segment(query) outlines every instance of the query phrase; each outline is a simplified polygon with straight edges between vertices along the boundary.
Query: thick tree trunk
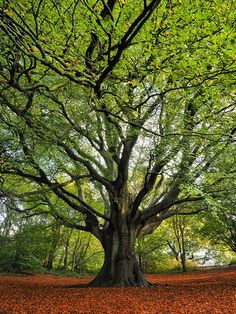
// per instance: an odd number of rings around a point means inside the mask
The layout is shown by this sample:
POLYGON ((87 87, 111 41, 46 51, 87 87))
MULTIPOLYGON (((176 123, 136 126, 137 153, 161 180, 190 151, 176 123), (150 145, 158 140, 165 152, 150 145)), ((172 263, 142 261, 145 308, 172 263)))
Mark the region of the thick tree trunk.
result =
POLYGON ((124 230, 112 230, 110 227, 103 235, 102 244, 105 252, 105 256, 104 263, 100 271, 94 280, 90 284, 90 286, 97 287, 103 286, 104 287, 115 286, 119 287, 136 286, 150 286, 151 284, 146 281, 142 273, 135 255, 135 240, 136 234, 134 228, 130 227, 131 228, 121 228, 124 230))

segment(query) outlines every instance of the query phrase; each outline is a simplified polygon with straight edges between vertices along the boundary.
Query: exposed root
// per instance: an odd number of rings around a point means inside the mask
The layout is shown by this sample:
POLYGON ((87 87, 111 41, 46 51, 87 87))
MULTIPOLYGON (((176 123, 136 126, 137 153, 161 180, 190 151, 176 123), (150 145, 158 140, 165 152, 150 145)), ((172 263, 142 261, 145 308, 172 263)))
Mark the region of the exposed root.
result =
POLYGON ((96 277, 93 281, 88 284, 88 287, 127 287, 155 287, 159 285, 155 283, 154 283, 144 280, 140 280, 136 281, 132 280, 117 282, 106 280, 96 280, 96 277))

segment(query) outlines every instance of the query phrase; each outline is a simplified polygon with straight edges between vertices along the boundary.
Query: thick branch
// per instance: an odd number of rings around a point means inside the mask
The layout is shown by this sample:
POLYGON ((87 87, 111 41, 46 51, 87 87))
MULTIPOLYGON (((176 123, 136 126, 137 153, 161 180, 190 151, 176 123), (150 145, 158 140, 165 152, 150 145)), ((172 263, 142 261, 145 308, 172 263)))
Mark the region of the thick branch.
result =
POLYGON ((102 218, 107 221, 109 221, 109 218, 106 216, 98 212, 83 200, 77 196, 73 194, 61 187, 60 186, 60 190, 65 194, 75 199, 84 207, 90 212, 101 218, 102 218))
POLYGON ((104 185, 110 192, 113 192, 113 186, 111 182, 99 174, 89 161, 83 159, 75 154, 72 149, 71 149, 65 144, 61 142, 58 142, 58 145, 62 147, 68 155, 68 156, 74 160, 79 162, 85 166, 89 172, 92 178, 104 185))

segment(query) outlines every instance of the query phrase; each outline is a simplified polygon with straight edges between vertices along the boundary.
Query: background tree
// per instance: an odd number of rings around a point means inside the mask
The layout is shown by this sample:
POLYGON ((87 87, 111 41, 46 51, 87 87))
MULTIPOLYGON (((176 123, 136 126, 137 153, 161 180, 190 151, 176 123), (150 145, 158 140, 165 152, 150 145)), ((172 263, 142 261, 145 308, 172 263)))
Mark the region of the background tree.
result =
POLYGON ((6 209, 5 211, 1 210, 0 214, 3 219, 3 223, 0 227, 0 236, 1 241, 0 254, 0 270, 6 272, 25 272, 40 271, 47 257, 47 253, 49 248, 50 240, 47 227, 49 226, 45 223, 45 219, 38 218, 32 218, 24 219, 12 210, 6 209))
POLYGON ((162 262, 167 266, 166 242, 167 240, 166 236, 167 230, 163 225, 158 229, 158 232, 155 232, 146 236, 138 237, 136 244, 136 255, 141 269, 143 273, 152 273, 161 272, 162 270, 160 266, 160 261, 164 261, 162 262))
POLYGON ((182 215, 178 215, 174 216, 167 222, 166 231, 167 244, 169 248, 171 255, 175 257, 176 261, 178 261, 181 266, 178 267, 184 272, 188 271, 189 266, 190 270, 198 265, 204 264, 205 261, 208 257, 209 246, 209 242, 207 237, 204 238, 201 233, 203 224, 201 220, 201 217, 206 215, 203 213, 197 217, 182 215))
POLYGON ((64 271, 69 274, 72 269, 74 275, 78 274, 93 273, 98 270, 101 263, 102 257, 101 250, 94 238, 91 241, 91 236, 80 231, 69 228, 63 226, 61 222, 51 217, 47 217, 40 215, 29 217, 23 214, 15 213, 14 208, 10 208, 1 203, 0 214, 1 219, 0 228, 0 271, 7 272, 47 272, 48 270, 63 273, 64 271))
POLYGON ((205 218, 204 225, 202 229, 202 233, 206 236, 207 235, 213 245, 217 245, 224 246, 228 249, 236 253, 236 225, 235 208, 231 206, 233 206, 233 201, 230 205, 230 207, 227 207, 228 200, 227 200, 213 211, 209 212, 205 218), (221 207, 223 204, 223 208, 221 207))
POLYGON ((220 257, 224 264, 228 264, 222 251, 224 246, 218 244, 218 247, 212 243, 210 232, 207 232, 207 223, 206 225, 207 216, 203 211, 199 216, 181 215, 176 215, 162 223, 160 227, 153 233, 145 237, 140 237, 137 242, 136 252, 140 265, 140 266, 144 273, 173 272, 186 271, 196 269, 207 263, 208 264, 214 265, 218 259, 220 257))
POLYGON ((172 239, 167 241, 169 247, 175 256, 176 260, 181 261, 182 271, 185 272, 187 271, 186 260, 186 256, 188 252, 186 247, 187 241, 186 237, 187 229, 186 218, 182 216, 174 216, 172 220, 173 237, 170 238, 172 239))
POLYGON ((105 252, 104 265, 91 285, 119 286, 146 285, 135 256, 135 239, 140 235, 144 235, 154 231, 164 219, 179 213, 182 208, 174 205, 197 202, 194 208, 188 207, 187 213, 202 211, 211 198, 227 197, 233 191, 220 188, 235 176, 235 147, 234 143, 235 123, 234 85, 235 81, 235 32, 235 1, 216 1, 212 3, 198 1, 114 1, 70 0, 65 1, 27 0, 23 5, 18 1, 1 0, 0 15, 2 53, 0 58, 1 76, 1 123, 0 127, 1 149, 1 197, 17 199, 18 210, 49 213, 61 221, 67 226, 92 233, 101 243, 105 252), (229 170, 223 167, 215 174, 216 165, 219 159, 225 159, 229 170))
MULTIPOLYGON (((203 236, 207 236, 210 240, 213 245, 220 245, 222 248, 222 245, 229 250, 236 253, 236 226, 235 203, 236 205, 235 193, 228 193, 225 198, 215 199, 208 199, 211 204, 211 209, 203 218, 204 226, 203 224, 202 232, 203 236)), ((230 189, 234 191, 236 187, 235 182, 235 168, 230 168, 230 164, 227 159, 219 158, 217 163, 215 165, 215 173, 212 173, 209 179, 210 182, 215 179, 216 174, 218 169, 226 168, 227 174, 229 179, 225 186, 225 180, 219 179, 219 183, 222 190, 225 189, 225 190, 230 189)), ((232 158, 235 162, 235 155, 227 158, 232 158)))

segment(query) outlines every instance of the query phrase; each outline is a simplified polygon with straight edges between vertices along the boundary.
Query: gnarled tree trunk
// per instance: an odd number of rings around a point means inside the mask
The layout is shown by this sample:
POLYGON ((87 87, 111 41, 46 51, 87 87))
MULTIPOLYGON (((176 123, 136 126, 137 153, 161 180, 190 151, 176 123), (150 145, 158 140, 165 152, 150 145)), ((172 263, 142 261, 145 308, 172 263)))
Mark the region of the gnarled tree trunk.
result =
POLYGON ((121 220, 117 223, 108 227, 103 233, 101 242, 104 249, 105 253, 104 263, 100 271, 94 280, 89 285, 95 287, 104 286, 115 286, 119 287, 136 286, 147 286, 152 285, 145 280, 135 255, 135 241, 137 232, 135 227, 125 222, 125 218, 121 218, 121 220))

